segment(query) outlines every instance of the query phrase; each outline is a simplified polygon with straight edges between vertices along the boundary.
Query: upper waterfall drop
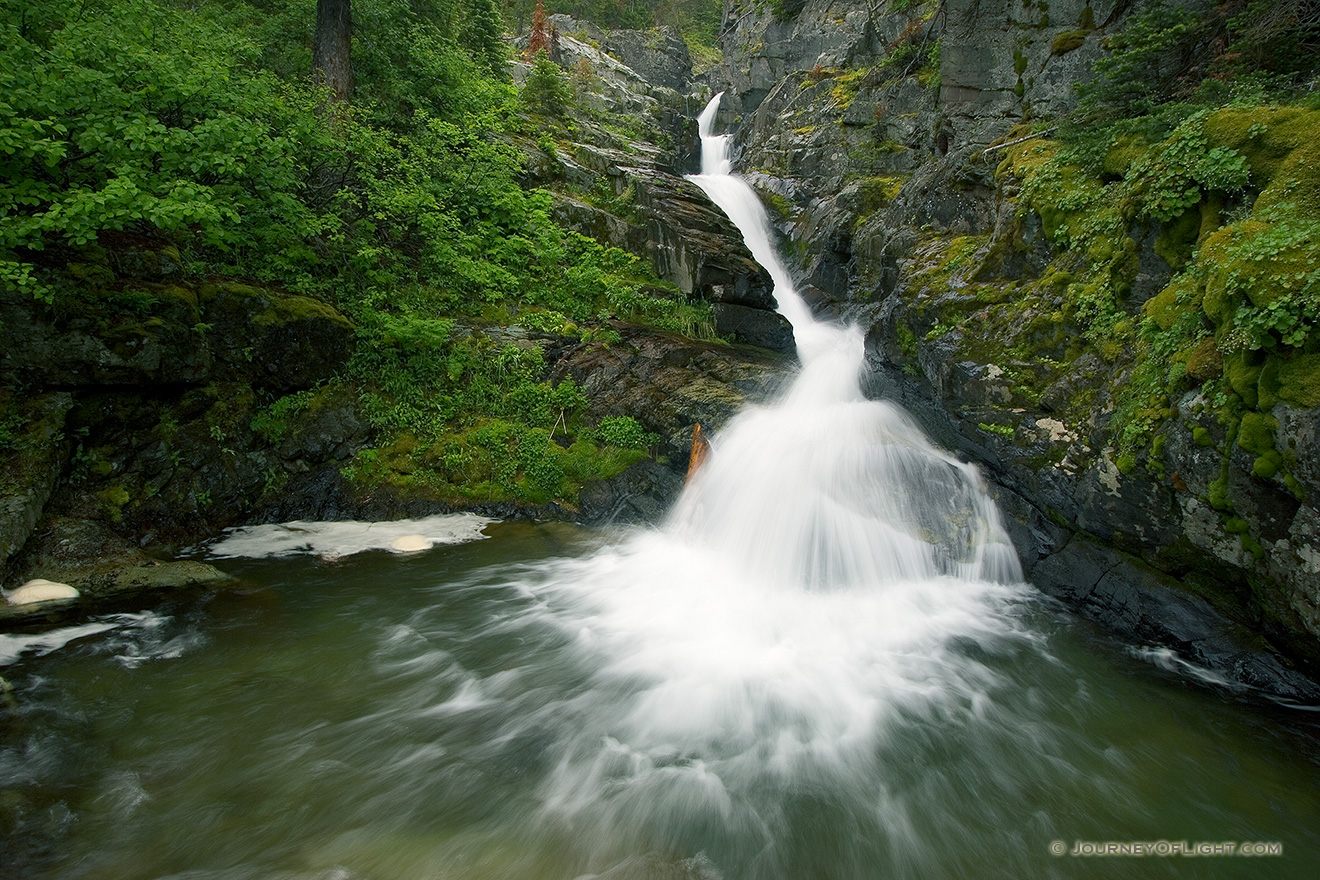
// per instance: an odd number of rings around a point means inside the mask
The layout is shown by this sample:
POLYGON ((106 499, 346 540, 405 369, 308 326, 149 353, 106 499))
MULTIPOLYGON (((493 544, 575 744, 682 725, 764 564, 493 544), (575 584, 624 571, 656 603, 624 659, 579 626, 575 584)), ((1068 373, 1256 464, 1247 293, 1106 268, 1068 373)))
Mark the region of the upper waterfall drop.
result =
POLYGON ((723 92, 715 96, 699 116, 698 123, 702 149, 702 174, 689 176, 732 221, 742 233, 746 244, 756 261, 770 274, 778 310, 792 325, 800 355, 805 363, 815 354, 831 347, 831 343, 796 290, 788 270, 778 255, 769 218, 760 200, 745 180, 733 174, 729 157, 729 135, 714 135, 712 130, 723 92))
POLYGON ((770 218, 752 188, 731 170, 727 136, 712 133, 722 93, 715 96, 699 117, 703 173, 692 178, 739 228, 752 255, 771 274, 778 309, 791 322, 803 367, 778 403, 742 413, 719 433, 712 460, 693 481, 676 508, 672 526, 686 532, 689 540, 707 544, 756 577, 808 588, 872 586, 944 576, 1005 582, 1021 580, 1020 566, 976 469, 933 447, 905 412, 892 404, 866 400, 859 382, 865 351, 861 328, 816 321, 775 248, 770 218))

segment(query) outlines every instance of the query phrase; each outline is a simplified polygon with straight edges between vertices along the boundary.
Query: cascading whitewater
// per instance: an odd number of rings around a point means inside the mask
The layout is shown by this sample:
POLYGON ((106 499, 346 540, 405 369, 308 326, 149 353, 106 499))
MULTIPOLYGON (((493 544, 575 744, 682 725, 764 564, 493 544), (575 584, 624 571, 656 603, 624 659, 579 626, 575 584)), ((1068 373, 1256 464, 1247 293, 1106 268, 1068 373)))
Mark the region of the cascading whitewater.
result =
POLYGON ((727 137, 711 132, 722 94, 715 97, 698 119, 703 148, 703 173, 692 178, 734 220, 754 256, 771 274, 777 306, 793 327, 803 368, 786 395, 776 406, 752 411, 730 425, 716 440, 713 462, 701 472, 678 506, 674 527, 734 555, 766 581, 818 588, 863 585, 948 574, 976 580, 1016 581, 1022 574, 976 471, 932 447, 912 421, 897 406, 864 400, 858 381, 863 359, 863 335, 857 327, 840 327, 815 321, 775 250, 768 217, 750 185, 730 172, 727 137))

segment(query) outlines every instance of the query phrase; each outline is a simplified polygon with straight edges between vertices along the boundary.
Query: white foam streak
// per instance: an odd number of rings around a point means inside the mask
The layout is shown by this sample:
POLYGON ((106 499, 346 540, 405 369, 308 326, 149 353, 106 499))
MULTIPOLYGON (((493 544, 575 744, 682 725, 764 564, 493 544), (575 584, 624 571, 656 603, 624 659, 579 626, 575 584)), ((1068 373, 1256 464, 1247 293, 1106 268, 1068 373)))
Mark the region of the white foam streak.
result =
POLYGON ((216 558, 258 558, 310 554, 332 559, 372 550, 399 550, 395 543, 407 538, 420 538, 432 545, 456 544, 485 539, 484 528, 495 521, 472 513, 459 513, 415 519, 380 522, 341 521, 335 522, 316 522, 302 521, 241 527, 230 530, 207 548, 209 555, 216 558))

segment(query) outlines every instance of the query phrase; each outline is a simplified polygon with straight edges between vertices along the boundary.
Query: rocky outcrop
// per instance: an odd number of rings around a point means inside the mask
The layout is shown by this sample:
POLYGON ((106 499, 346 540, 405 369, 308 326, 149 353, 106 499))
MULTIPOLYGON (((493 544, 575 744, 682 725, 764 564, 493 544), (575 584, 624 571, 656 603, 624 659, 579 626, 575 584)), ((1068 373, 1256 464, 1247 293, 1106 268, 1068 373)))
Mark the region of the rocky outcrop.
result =
POLYGON ((152 557, 110 530, 103 524, 87 520, 55 517, 47 521, 38 540, 28 547, 18 564, 16 581, 21 582, 35 578, 50 579, 74 587, 79 595, 54 607, 47 603, 28 605, 0 604, 0 625, 64 618, 95 611, 102 612, 139 600, 143 594, 156 594, 164 590, 194 589, 211 590, 236 584, 235 579, 210 565, 193 560, 171 560, 152 557))
POLYGON ((565 69, 576 94, 572 137, 549 151, 544 138, 521 144, 529 158, 528 181, 555 192, 554 218, 565 226, 608 245, 648 256, 658 276, 687 296, 696 295, 715 304, 716 332, 744 343, 792 353, 791 330, 775 310, 769 278, 753 259, 732 223, 684 173, 697 170, 698 148, 694 118, 710 96, 705 87, 693 84, 688 50, 675 29, 668 26, 647 31, 606 31, 565 16, 552 17, 560 36, 555 60, 565 69), (620 133, 619 125, 630 122, 658 143, 620 133))
POLYGON ((601 50, 618 59, 653 87, 667 88, 681 93, 687 90, 692 80, 692 62, 688 48, 677 28, 667 24, 648 31, 614 30, 606 32, 601 42, 601 50))
POLYGON ((567 351, 554 368, 555 379, 571 378, 584 390, 590 402, 589 417, 627 412, 661 438, 660 452, 676 473, 682 473, 690 451, 692 426, 699 423, 711 428, 722 424, 747 404, 764 401, 779 387, 789 365, 784 359, 756 350, 743 350, 652 331, 623 328, 623 340, 609 346, 583 344, 567 351))
POLYGON ((306 297, 235 283, 179 284, 139 283, 134 290, 117 283, 109 268, 112 252, 98 251, 105 284, 89 286, 70 280, 70 295, 47 306, 15 291, 0 293, 0 380, 9 387, 140 386, 203 383, 212 379, 247 380, 286 391, 308 387, 346 362, 355 332, 352 324, 332 307, 306 297))
POLYGON ((10 426, 12 452, 0 473, 0 567, 19 551, 31 536, 60 480, 68 460, 71 445, 64 433, 66 419, 74 401, 73 396, 65 391, 37 395, 20 404, 7 400, 6 404, 14 408, 19 426, 17 430, 10 426))

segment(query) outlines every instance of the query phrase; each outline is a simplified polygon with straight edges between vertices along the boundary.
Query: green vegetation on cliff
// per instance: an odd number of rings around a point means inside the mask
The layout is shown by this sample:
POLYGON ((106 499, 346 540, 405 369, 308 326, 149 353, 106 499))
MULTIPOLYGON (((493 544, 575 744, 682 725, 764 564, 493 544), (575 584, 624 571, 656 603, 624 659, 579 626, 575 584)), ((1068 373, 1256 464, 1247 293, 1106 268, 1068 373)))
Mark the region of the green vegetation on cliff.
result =
MULTIPOLYGON (((523 187, 526 142, 544 136, 544 121, 527 115, 505 68, 509 52, 488 25, 499 16, 490 0, 433 0, 354 4, 353 60, 357 83, 351 106, 332 106, 309 78, 316 3, 306 0, 197 4, 159 0, 0 0, 0 284, 57 317, 90 309, 107 327, 139 315, 134 331, 149 338, 167 303, 182 297, 196 315, 202 282, 231 278, 352 320, 358 338, 355 353, 336 382, 352 386, 380 444, 375 461, 401 461, 399 449, 410 444, 407 468, 387 475, 415 480, 423 450, 437 494, 460 498, 573 499, 582 480, 613 474, 640 453, 613 445, 610 432, 585 422, 581 390, 550 379, 541 347, 549 342, 617 338, 609 322, 625 319, 676 330, 703 323, 701 307, 687 303, 635 256, 567 231, 551 220, 549 194, 523 187)), ((262 411, 267 427, 298 407, 271 396, 262 411)), ((25 428, 12 416, 0 438, 11 449, 25 428)), ((364 459, 348 472, 369 481, 384 473, 364 459)), ((211 327, 194 317, 199 338, 211 327)), ((268 323, 297 319, 273 314, 268 323)))
MULTIPOLYGON (((960 344, 981 348, 979 363, 999 364, 1007 403, 1047 409, 1071 426, 1101 417, 1095 435, 1121 473, 1144 466, 1152 477, 1188 491, 1180 475, 1167 473, 1164 452, 1168 431, 1192 431, 1195 445, 1218 449, 1224 471, 1203 496, 1247 552, 1259 558, 1263 546, 1235 509, 1243 500, 1229 487, 1229 458, 1245 456, 1250 474, 1302 499, 1295 451, 1278 442, 1275 406, 1313 407, 1320 399, 1320 108, 1309 83, 1316 73, 1315 54, 1303 49, 1316 39, 1316 23, 1264 21, 1262 4, 1242 4, 1202 18, 1183 8, 1152 3, 1133 13, 1084 87, 1076 117, 1052 122, 1056 137, 1032 137, 1030 123, 1009 134, 996 177, 1019 186, 1015 224, 995 235, 928 245, 923 279, 938 288, 957 274, 976 296, 965 305, 988 330, 960 344), (1002 267, 1031 258, 1034 229, 1051 243, 1046 266, 1005 283, 1002 267), (1243 41, 1262 28, 1274 28, 1281 45, 1271 52, 1247 52, 1243 41), (975 253, 969 271, 960 267, 967 252, 975 253)), ((937 318, 951 327, 957 318, 945 310, 937 318)))

